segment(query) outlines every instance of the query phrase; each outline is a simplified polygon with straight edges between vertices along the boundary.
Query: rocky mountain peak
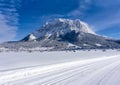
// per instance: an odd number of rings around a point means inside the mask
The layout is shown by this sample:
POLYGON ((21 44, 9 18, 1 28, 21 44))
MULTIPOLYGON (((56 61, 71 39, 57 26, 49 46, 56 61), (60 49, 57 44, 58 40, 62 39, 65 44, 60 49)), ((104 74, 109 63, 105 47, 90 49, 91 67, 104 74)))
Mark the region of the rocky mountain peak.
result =
MULTIPOLYGON (((67 33, 70 33, 71 31, 75 31, 75 33, 79 33, 77 32, 82 33, 96 34, 95 33, 95 32, 91 30, 90 26, 86 23, 78 19, 74 20, 67 19, 61 18, 57 18, 59 19, 56 19, 50 22, 46 22, 46 24, 44 25, 38 30, 30 34, 29 36, 34 35, 35 38, 33 39, 36 39, 46 36, 47 38, 53 35, 55 36, 56 34, 56 36, 63 35, 67 33)), ((29 40, 34 40, 32 39, 26 39, 29 40)), ((32 37, 27 37, 30 38, 32 37)))

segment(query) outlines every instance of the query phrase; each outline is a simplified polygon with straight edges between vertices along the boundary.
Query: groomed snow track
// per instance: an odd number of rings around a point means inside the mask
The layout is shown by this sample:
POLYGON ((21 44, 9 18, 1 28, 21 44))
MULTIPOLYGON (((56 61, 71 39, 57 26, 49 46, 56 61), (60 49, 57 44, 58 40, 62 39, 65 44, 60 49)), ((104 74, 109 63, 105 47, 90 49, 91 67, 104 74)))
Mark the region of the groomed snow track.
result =
POLYGON ((100 58, 86 59, 78 61, 68 62, 51 65, 40 67, 42 66, 35 66, 33 67, 10 70, 2 71, 0 73, 0 85, 119 85, 120 81, 120 55, 115 55, 117 56, 102 57, 100 58))

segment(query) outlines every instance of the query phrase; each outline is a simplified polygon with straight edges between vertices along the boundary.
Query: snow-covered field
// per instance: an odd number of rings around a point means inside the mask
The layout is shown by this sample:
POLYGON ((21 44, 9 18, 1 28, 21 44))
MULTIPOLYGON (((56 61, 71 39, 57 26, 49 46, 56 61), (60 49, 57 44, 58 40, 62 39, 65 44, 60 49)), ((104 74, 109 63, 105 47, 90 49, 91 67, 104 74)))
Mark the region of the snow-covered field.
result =
POLYGON ((120 52, 115 50, 107 50, 106 52, 100 51, 102 50, 98 50, 96 51, 85 51, 67 52, 63 51, 57 52, 59 51, 53 52, 35 52, 31 53, 23 52, 6 52, 0 53, 0 85, 119 85, 120 83, 120 52))

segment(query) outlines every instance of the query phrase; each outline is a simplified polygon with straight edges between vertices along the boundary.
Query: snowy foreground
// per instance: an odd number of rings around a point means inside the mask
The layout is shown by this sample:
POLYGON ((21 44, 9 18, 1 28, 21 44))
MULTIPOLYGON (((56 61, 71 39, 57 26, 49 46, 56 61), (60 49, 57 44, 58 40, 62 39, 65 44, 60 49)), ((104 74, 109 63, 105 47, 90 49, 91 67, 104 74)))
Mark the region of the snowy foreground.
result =
POLYGON ((64 52, 32 52, 34 53, 20 52, 16 53, 12 52, 6 52, 0 53, 0 85, 120 85, 120 52, 115 50, 109 50, 105 52, 101 51, 102 50, 99 50, 95 51, 90 51, 64 52))

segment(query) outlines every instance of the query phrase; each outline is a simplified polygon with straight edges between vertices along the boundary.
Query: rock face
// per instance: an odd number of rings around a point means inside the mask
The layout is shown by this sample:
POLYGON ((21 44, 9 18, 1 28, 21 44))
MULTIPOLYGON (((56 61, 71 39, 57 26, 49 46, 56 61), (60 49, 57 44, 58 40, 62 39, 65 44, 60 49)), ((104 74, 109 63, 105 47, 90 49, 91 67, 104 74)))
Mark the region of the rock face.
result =
POLYGON ((4 43, 0 46, 10 49, 18 49, 18 50, 22 48, 23 49, 36 49, 36 48, 40 50, 40 49, 44 47, 45 49, 52 48, 48 50, 67 50, 88 49, 101 49, 120 48, 120 42, 119 40, 109 39, 98 35, 93 31, 91 29, 88 25, 87 23, 83 22, 78 19, 74 20, 66 19, 55 19, 54 21, 50 22, 48 22, 44 25, 38 30, 30 34, 21 40, 16 42, 10 42, 4 43))
POLYGON ((86 23, 81 21, 78 19, 74 20, 64 19, 56 19, 52 22, 47 23, 38 30, 30 34, 21 41, 23 41, 38 40, 43 37, 50 38, 48 37, 54 36, 59 37, 61 35, 66 35, 64 34, 69 33, 73 31, 76 33, 86 33, 95 34, 95 31, 94 33, 86 23), (29 36, 33 36, 31 37, 29 36), (33 37, 34 36, 34 39, 33 37))

